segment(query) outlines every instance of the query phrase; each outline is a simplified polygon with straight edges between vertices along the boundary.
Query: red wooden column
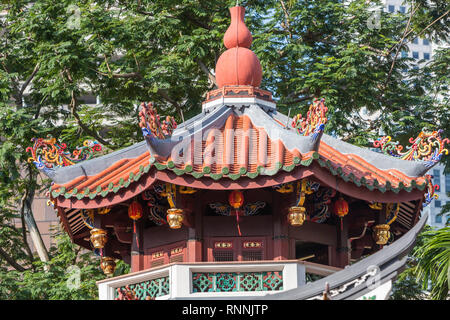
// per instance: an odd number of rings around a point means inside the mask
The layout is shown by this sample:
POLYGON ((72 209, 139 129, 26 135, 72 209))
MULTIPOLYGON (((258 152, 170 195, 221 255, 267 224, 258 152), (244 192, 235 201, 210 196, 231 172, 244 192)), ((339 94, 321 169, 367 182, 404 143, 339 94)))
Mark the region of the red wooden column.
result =
POLYGON ((334 262, 334 266, 342 268, 349 264, 349 257, 348 238, 348 234, 349 224, 348 215, 343 218, 342 223, 342 229, 341 226, 341 222, 338 220, 336 224, 337 232, 337 243, 334 262))
POLYGON ((200 262, 204 260, 202 255, 203 249, 203 200, 203 190, 198 190, 197 192, 189 196, 189 207, 193 210, 191 214, 191 224, 188 229, 188 238, 186 243, 187 253, 187 262, 200 262))
POLYGON ((133 220, 132 234, 131 255, 131 272, 134 272, 144 270, 144 224, 147 218, 147 210, 142 210, 144 211, 143 216, 139 219, 135 221, 133 220))
POLYGON ((278 192, 273 191, 273 207, 272 205, 273 210, 272 214, 273 218, 273 260, 286 260, 290 258, 289 253, 289 244, 287 215, 287 209, 286 204, 281 202, 280 195, 278 192))

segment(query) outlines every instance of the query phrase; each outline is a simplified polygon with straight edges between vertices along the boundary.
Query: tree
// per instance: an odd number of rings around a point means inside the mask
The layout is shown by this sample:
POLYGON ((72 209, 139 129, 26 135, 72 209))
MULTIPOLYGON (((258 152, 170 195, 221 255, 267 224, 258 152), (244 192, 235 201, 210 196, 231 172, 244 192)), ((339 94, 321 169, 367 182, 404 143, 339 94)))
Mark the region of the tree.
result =
MULTIPOLYGON (((103 273, 99 268, 100 258, 72 243, 70 239, 65 232, 57 231, 54 236, 57 241, 57 245, 51 248, 49 253, 50 257, 49 262, 34 261, 35 270, 31 269, 23 271, 12 271, 4 268, 0 268, 0 279, 2 279, 2 285, 0 288, 0 300, 22 299, 31 300, 31 299, 48 300, 65 300, 96 299, 98 295, 98 290, 96 285, 96 281, 106 278, 103 273)), ((115 276, 129 272, 129 267, 122 262, 120 262, 116 269, 115 276)))
MULTIPOLYGON (((228 8, 235 5, 235 0, 158 0, 154 1, 74 0, 11 0, 0 3, 0 12, 6 12, 0 23, 0 268, 14 268, 16 273, 40 272, 40 266, 28 243, 27 236, 32 229, 26 222, 32 215, 32 195, 48 189, 50 182, 29 164, 26 148, 31 145, 30 138, 50 135, 72 147, 79 146, 87 137, 99 141, 107 152, 125 147, 142 140, 138 122, 138 107, 141 101, 153 101, 161 114, 174 115, 179 122, 200 112, 205 93, 215 87, 214 68, 217 59, 224 50, 222 38, 229 24, 228 8), (99 96, 101 107, 84 104, 84 96, 89 93, 99 96), (19 226, 13 223, 14 218, 20 221, 19 226)), ((450 30, 449 3, 444 0, 427 1, 409 0, 411 8, 407 14, 373 13, 380 1, 355 0, 350 2, 327 0, 248 0, 239 2, 247 9, 246 22, 254 37, 252 48, 261 61, 264 73, 262 87, 272 91, 282 113, 304 113, 314 97, 324 97, 330 111, 327 132, 355 144, 366 146, 382 131, 403 143, 426 127, 430 129, 443 128, 448 137, 449 119, 448 95, 450 54, 448 49, 441 50, 432 62, 415 69, 400 53, 416 36, 427 37, 434 41, 443 40, 450 30)), ((54 259, 50 249, 49 258, 54 259)))
POLYGON ((437 299, 441 300, 450 298, 449 284, 450 262, 450 226, 436 230, 431 230, 424 233, 424 244, 416 249, 414 253, 418 261, 415 271, 418 279, 422 281, 422 285, 424 289, 428 289, 430 286, 430 295, 432 299, 437 299))

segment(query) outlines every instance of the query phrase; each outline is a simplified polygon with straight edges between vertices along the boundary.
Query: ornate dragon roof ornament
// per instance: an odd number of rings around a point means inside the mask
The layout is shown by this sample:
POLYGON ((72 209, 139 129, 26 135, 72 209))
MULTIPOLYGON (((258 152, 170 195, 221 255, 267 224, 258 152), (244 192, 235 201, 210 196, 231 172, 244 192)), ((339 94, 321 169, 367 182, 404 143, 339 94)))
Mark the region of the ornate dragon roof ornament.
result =
POLYGON ((385 136, 378 139, 373 142, 373 146, 380 149, 384 153, 404 160, 425 161, 428 168, 439 162, 443 154, 448 154, 448 149, 445 148, 445 144, 449 144, 450 140, 446 138, 442 139, 441 134, 443 130, 428 132, 424 129, 415 139, 410 137, 409 141, 412 145, 407 147, 405 152, 403 152, 404 147, 397 142, 391 142, 392 138, 389 136, 385 136))
POLYGON ((315 100, 310 106, 305 119, 300 113, 294 117, 292 123, 292 127, 296 129, 299 135, 304 136, 310 136, 315 141, 324 130, 326 124, 328 120, 326 114, 328 110, 324 103, 325 99, 315 100))
POLYGON ((102 146, 97 141, 91 140, 85 140, 82 147, 77 147, 72 153, 67 150, 67 145, 64 143, 57 143, 56 139, 50 136, 48 139, 40 138, 32 138, 31 141, 35 141, 33 147, 28 147, 25 152, 31 152, 31 156, 28 160, 29 163, 33 162, 39 170, 47 172, 51 169, 69 166, 85 160, 88 160, 94 157, 94 154, 102 150, 102 146))
POLYGON ((154 108, 152 102, 145 103, 144 101, 141 105, 141 110, 139 114, 141 120, 139 125, 142 129, 143 135, 152 137, 160 139, 164 139, 171 136, 173 132, 173 130, 177 127, 177 123, 175 122, 174 117, 168 116, 162 121, 161 121, 156 109, 154 108))

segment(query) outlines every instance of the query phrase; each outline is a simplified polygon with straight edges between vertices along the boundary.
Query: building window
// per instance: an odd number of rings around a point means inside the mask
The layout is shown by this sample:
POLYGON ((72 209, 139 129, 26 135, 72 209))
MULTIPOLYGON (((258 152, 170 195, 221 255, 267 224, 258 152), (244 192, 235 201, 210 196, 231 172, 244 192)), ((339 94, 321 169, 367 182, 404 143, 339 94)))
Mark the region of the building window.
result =
MULTIPOLYGON (((433 172, 433 184, 436 185, 436 184, 440 187, 441 183, 440 182, 440 171, 436 169, 434 169, 433 172)), ((436 190, 436 192, 439 192, 440 190, 440 188, 436 190)))
POLYGON ((407 58, 408 56, 408 52, 406 51, 402 51, 401 54, 402 59, 403 58, 407 58))
POLYGON ((440 208, 441 206, 441 201, 439 200, 435 200, 435 206, 436 208, 440 208))
POLYGON ((423 45, 429 45, 429 40, 427 39, 423 39, 423 45))
POLYGON ((418 59, 419 57, 419 53, 414 51, 413 52, 412 54, 414 59, 418 59))
POLYGON ((430 60, 430 54, 428 53, 423 53, 425 61, 426 60, 430 60))
POLYGON ((389 5, 388 7, 388 11, 391 13, 395 12, 395 6, 393 5, 389 5))
POLYGON ((445 175, 445 191, 448 193, 450 193, 450 174, 446 174, 448 175, 445 175))
POLYGON ((442 216, 440 215, 436 215, 435 218, 435 223, 441 224, 442 222, 442 216))
POLYGON ((418 44, 418 38, 416 38, 413 40, 413 44, 418 44))
POLYGON ((399 10, 401 13, 405 13, 406 11, 406 7, 405 6, 401 6, 400 5, 399 10))

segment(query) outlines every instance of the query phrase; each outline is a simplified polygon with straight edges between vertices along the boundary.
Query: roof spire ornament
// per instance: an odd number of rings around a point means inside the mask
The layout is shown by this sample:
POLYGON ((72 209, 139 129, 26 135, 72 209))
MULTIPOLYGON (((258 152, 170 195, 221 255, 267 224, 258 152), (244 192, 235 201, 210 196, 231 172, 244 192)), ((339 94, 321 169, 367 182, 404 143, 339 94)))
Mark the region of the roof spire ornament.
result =
POLYGON ((236 6, 229 9, 231 17, 231 23, 224 36, 224 44, 227 49, 219 58, 216 65, 216 80, 219 88, 226 86, 248 86, 259 87, 262 79, 262 69, 258 58, 250 48, 252 41, 252 36, 244 21, 245 8, 240 6, 236 6))

